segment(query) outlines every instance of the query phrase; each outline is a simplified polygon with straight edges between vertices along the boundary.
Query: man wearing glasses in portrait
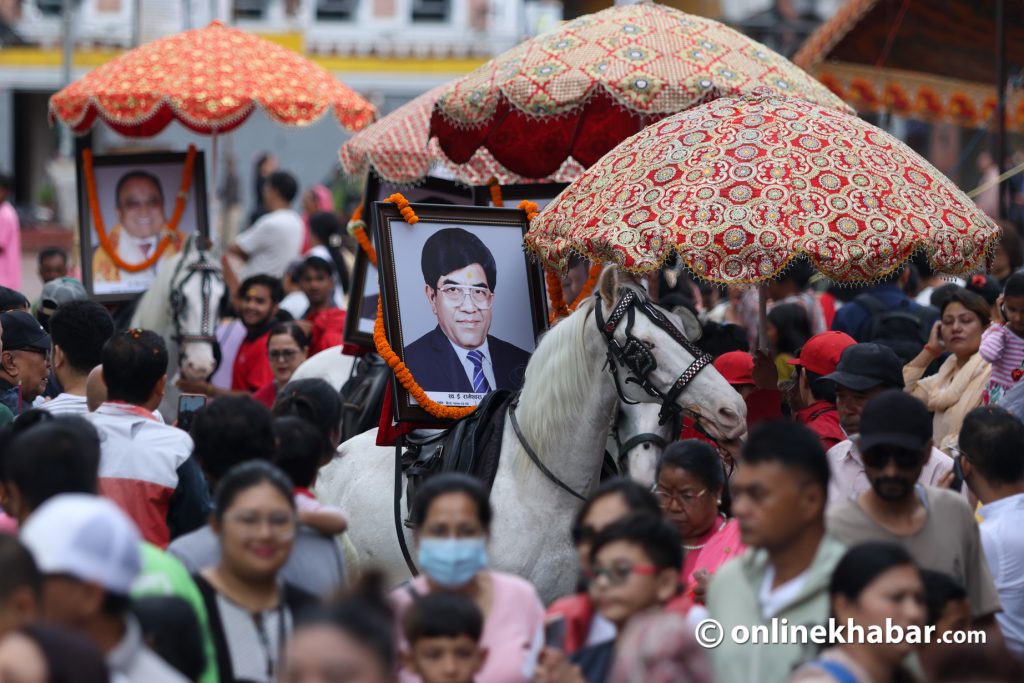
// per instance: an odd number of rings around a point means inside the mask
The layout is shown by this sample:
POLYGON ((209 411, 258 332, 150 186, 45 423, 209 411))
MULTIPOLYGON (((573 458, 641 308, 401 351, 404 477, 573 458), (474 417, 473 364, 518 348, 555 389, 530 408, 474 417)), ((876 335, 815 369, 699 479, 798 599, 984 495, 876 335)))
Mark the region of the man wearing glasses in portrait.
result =
POLYGON ((488 334, 492 322, 495 302, 496 267, 493 255, 478 237, 463 228, 445 228, 429 237, 423 247, 421 261, 426 297, 437 320, 436 328, 404 347, 404 361, 423 390, 483 394, 496 389, 521 389, 529 352, 488 334))

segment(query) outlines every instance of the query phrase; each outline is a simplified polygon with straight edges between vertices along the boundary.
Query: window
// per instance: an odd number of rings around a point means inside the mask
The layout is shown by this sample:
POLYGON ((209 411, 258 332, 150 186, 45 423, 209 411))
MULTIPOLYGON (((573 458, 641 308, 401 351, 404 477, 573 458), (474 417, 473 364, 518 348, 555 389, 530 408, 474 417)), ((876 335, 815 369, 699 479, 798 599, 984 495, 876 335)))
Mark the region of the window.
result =
POLYGON ((235 20, 243 19, 258 20, 265 18, 267 7, 269 0, 233 0, 233 15, 235 20))
POLYGON ((359 0, 317 0, 316 9, 316 17, 319 20, 332 21, 351 21, 355 18, 359 0))
POLYGON ((412 17, 413 21, 435 22, 443 22, 448 20, 450 13, 450 0, 412 0, 412 17))

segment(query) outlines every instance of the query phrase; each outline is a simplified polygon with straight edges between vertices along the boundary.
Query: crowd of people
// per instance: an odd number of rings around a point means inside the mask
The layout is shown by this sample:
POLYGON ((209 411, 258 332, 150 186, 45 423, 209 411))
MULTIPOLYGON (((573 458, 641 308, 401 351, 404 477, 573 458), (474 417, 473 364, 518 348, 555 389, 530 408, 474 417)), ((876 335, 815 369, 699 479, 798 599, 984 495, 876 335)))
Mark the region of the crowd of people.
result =
MULTIPOLYGON (((948 283, 916 261, 859 290, 830 289, 798 263, 770 287, 766 349, 751 351, 757 341, 756 293, 698 283, 671 267, 640 284, 666 309, 687 308, 705 325, 699 345, 747 404, 748 437, 738 442, 717 442, 689 424, 660 453, 653 488, 616 475, 594 486, 566 531, 577 549, 577 590, 545 606, 529 581, 490 565, 488 546, 494 515, 486 486, 466 474, 438 474, 418 487, 408 515, 417 578, 391 587, 349 540, 345 501, 318 501, 316 480, 341 443, 343 396, 325 380, 292 378, 307 357, 342 344, 343 298, 351 283, 340 221, 324 188, 308 190, 297 213, 297 182, 286 172, 271 169, 260 182, 264 208, 227 248, 223 263, 234 314, 217 327, 222 363, 209 381, 170 377, 167 341, 150 329, 118 329, 107 307, 91 301, 58 249, 40 254, 43 293, 35 304, 11 288, 0 292, 0 681, 41 682, 478 683, 668 682, 1003 683, 1020 680, 1024 645, 1024 416, 1013 401, 1024 389, 1024 278, 1019 243, 1007 235, 990 274, 948 283), (936 628, 933 642, 739 642, 731 633, 775 624, 826 627, 830 619, 863 627, 936 628), (170 385, 208 399, 186 424, 170 424, 158 409, 170 385), (711 649, 698 636, 710 619, 725 637, 711 649), (983 643, 939 642, 938 635, 974 633, 983 643)), ((585 282, 588 263, 575 261, 562 286, 571 301, 585 282)))

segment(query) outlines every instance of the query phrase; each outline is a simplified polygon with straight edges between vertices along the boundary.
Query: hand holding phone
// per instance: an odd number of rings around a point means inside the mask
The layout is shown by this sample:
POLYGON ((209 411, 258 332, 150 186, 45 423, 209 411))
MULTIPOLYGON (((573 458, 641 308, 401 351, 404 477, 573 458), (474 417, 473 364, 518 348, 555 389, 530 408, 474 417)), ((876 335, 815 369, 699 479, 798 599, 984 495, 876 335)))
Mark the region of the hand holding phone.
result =
POLYGON ((564 651, 566 632, 566 623, 563 615, 557 615, 546 621, 544 629, 545 646, 560 651, 564 651))
POLYGON ((177 417, 177 427, 185 431, 190 431, 191 425, 196 413, 205 406, 208 400, 208 396, 197 394, 183 394, 179 394, 177 417))

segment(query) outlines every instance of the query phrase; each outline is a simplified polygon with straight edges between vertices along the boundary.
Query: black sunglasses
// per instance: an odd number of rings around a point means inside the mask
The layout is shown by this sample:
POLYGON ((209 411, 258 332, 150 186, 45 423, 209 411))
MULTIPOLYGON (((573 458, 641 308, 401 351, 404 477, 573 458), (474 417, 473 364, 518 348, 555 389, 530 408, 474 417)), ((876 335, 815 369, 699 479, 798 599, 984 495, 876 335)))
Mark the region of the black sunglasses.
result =
POLYGON ((903 470, 911 470, 921 465, 921 454, 912 450, 885 446, 881 446, 869 450, 861 454, 865 465, 874 469, 883 469, 890 460, 894 462, 897 468, 903 470))

